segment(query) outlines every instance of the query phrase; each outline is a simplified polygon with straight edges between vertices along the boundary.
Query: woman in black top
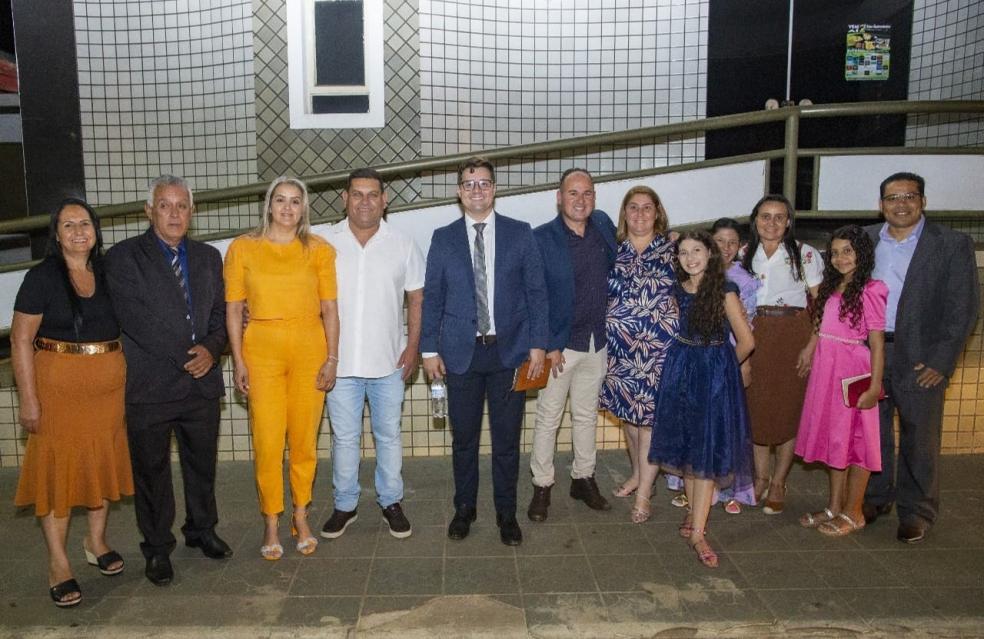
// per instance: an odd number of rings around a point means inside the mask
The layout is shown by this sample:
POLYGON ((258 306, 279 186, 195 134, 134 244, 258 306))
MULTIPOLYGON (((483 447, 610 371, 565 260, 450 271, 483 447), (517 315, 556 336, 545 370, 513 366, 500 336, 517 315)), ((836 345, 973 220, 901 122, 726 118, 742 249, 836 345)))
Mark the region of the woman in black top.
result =
POLYGON ((123 558, 106 544, 105 531, 109 501, 134 494, 124 422, 125 365, 119 339, 119 329, 108 295, 101 260, 102 240, 98 220, 87 202, 69 198, 51 218, 46 259, 28 271, 16 297, 10 340, 20 406, 19 421, 29 434, 15 500, 17 506, 33 505, 41 524, 49 556, 48 574, 51 598, 58 607, 76 606, 82 599, 66 553, 66 541, 71 507, 86 506, 89 531, 82 544, 86 559, 106 576, 123 572, 123 558))

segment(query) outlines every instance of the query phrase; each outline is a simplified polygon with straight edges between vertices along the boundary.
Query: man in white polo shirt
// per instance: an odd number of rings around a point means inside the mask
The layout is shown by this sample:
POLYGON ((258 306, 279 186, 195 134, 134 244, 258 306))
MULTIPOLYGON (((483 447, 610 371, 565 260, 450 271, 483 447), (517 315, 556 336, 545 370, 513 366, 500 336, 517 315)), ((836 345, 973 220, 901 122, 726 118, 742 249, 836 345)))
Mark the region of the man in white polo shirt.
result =
POLYGON ((392 536, 405 539, 413 532, 400 504, 403 499, 401 421, 405 384, 417 369, 425 268, 423 256, 412 239, 387 224, 383 217, 388 203, 382 179, 377 171, 365 167, 351 172, 342 195, 347 217, 321 234, 335 248, 340 326, 338 374, 335 388, 328 394, 327 403, 332 430, 334 509, 320 535, 330 539, 341 537, 348 525, 356 521, 360 487, 358 482, 364 405, 368 397, 376 456, 375 485, 377 500, 392 536), (406 334, 403 322, 404 295, 407 301, 406 334))

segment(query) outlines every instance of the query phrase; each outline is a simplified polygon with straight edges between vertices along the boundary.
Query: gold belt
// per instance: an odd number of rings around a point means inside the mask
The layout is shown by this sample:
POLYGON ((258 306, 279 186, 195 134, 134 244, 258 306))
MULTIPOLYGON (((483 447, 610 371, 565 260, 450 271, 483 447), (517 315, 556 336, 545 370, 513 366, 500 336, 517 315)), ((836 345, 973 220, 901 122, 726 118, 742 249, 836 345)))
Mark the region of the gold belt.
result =
POLYGON ((121 344, 120 339, 102 342, 83 343, 69 342, 57 340, 41 337, 37 337, 34 342, 34 348, 61 353, 91 355, 102 354, 117 351, 121 349, 121 344))

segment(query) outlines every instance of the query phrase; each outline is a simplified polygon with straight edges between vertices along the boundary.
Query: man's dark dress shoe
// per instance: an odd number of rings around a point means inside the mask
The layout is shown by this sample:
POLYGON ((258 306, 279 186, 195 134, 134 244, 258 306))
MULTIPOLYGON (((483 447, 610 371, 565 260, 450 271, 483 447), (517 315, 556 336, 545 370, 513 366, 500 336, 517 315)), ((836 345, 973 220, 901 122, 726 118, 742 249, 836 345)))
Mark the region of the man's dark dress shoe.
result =
POLYGON ((496 521, 500 534, 500 538, 503 544, 509 546, 519 546, 522 542, 522 533, 514 514, 505 515, 497 514, 496 521))
POLYGON ((552 486, 541 487, 534 485, 534 492, 527 513, 530 520, 536 522, 541 522, 547 519, 550 502, 550 495, 552 486))
POLYGON ((447 534, 449 539, 456 540, 462 540, 468 536, 471 523, 475 521, 478 513, 474 507, 460 507, 456 512, 449 525, 447 534))
POLYGON ((195 538, 186 538, 185 543, 187 547, 196 548, 200 548, 205 556, 212 559, 224 559, 232 556, 233 552, 226 542, 219 538, 214 531, 209 531, 195 538))
POLYGON ((891 512, 893 505, 891 502, 885 504, 877 505, 870 502, 863 502, 862 507, 862 512, 865 518, 866 524, 871 524, 880 516, 889 514, 891 512))
POLYGON ((914 523, 901 523, 898 528, 897 535, 897 539, 903 543, 914 544, 923 541, 925 537, 927 529, 925 525, 914 523))
POLYGON ((160 586, 168 585, 172 581, 174 573, 168 556, 164 555, 154 555, 146 559, 146 565, 145 574, 149 581, 155 585, 160 586))
POLYGON ((570 497, 584 501, 589 508, 596 510, 610 510, 611 506, 605 498, 601 495, 596 483, 594 476, 584 478, 572 479, 570 491, 570 497))

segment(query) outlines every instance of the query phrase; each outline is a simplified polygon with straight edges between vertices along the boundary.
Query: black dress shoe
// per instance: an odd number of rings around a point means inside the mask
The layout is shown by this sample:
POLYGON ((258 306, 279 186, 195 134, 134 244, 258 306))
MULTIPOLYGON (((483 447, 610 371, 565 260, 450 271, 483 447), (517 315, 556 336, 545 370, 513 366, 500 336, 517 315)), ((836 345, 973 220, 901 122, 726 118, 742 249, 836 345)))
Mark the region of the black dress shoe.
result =
POLYGON ((893 504, 890 502, 878 505, 865 501, 862 505, 862 512, 864 516, 866 524, 871 524, 880 516, 889 514, 892 510, 893 504))
POLYGON ((607 511, 611 509, 609 502, 601 495, 596 483, 594 476, 584 478, 572 479, 570 491, 570 497, 581 500, 591 509, 607 511))
POLYGON ((503 544, 509 546, 519 546, 522 542, 522 533, 514 514, 507 515, 497 514, 496 521, 500 534, 500 538, 503 544))
POLYGON ((197 537, 193 538, 186 538, 185 543, 187 547, 196 548, 200 548, 205 556, 212 559, 224 559, 232 556, 233 552, 226 542, 219 538, 214 531, 209 531, 197 537))
POLYGON ((146 565, 145 574, 149 581, 155 585, 160 586, 168 585, 173 580, 173 569, 168 556, 164 555, 154 555, 146 559, 146 565))
POLYGON ((901 542, 911 544, 919 543, 925 539, 927 528, 925 525, 914 523, 901 523, 898 528, 897 535, 897 539, 901 542))
POLYGON ((449 539, 456 540, 462 540, 468 536, 471 523, 475 521, 478 513, 474 507, 462 507, 457 509, 449 525, 447 534, 449 539))
POLYGON ((527 513, 529 520, 536 522, 541 522, 547 519, 550 502, 550 495, 552 486, 541 487, 534 485, 534 492, 527 513))

